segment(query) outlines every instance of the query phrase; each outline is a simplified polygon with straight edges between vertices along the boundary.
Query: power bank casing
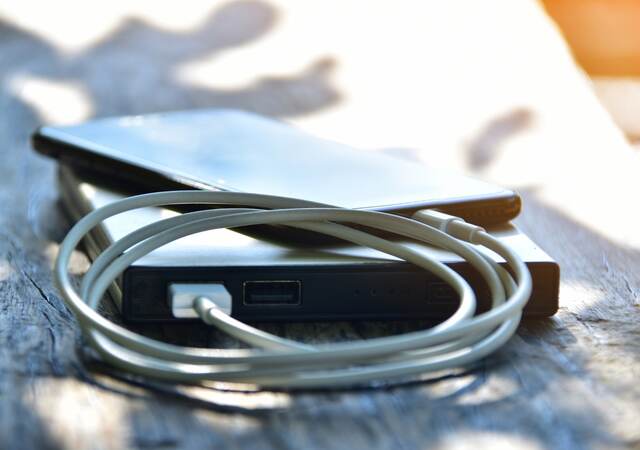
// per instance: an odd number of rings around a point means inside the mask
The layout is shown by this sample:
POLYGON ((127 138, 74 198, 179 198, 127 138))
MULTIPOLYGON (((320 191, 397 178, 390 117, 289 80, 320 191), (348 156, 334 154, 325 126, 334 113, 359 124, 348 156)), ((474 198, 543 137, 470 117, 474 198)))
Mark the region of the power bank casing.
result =
MULTIPOLYGON (((292 246, 256 239, 232 230, 213 230, 187 237, 155 250, 129 267, 110 291, 126 322, 152 322, 177 320, 171 315, 168 292, 171 283, 223 283, 232 296, 232 316, 245 321, 376 320, 397 319, 444 318, 454 310, 458 302, 456 295, 450 287, 424 270, 377 251, 352 245, 292 246), (264 281, 279 289, 287 289, 292 301, 273 304, 247 300, 257 285, 260 290, 264 281)), ((490 231, 513 247, 526 262, 533 275, 533 294, 523 313, 529 317, 552 316, 558 309, 559 266, 526 236, 511 225, 505 225, 490 231)), ((123 196, 81 179, 71 168, 60 166, 59 183, 63 203, 72 218, 76 219, 99 207, 119 199, 123 196)), ((110 218, 90 234, 85 242, 85 246, 92 259, 111 243, 137 228, 177 213, 163 208, 146 208, 110 218)), ((463 275, 472 285, 478 296, 480 310, 487 308, 488 292, 483 280, 468 264, 456 255, 420 244, 411 244, 420 250, 431 254, 463 275)), ((487 251, 490 256, 501 262, 499 257, 487 251)))

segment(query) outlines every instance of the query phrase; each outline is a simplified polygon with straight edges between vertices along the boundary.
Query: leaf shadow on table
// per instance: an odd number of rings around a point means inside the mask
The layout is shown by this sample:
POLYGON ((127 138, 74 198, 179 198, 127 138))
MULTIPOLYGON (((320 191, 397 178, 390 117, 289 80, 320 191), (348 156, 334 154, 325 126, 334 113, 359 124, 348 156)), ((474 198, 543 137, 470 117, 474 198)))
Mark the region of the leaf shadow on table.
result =
POLYGON ((482 171, 500 156, 500 145, 505 141, 525 130, 529 127, 533 119, 533 114, 531 110, 523 107, 514 109, 496 117, 486 124, 478 134, 468 143, 466 151, 466 162, 469 169, 476 172, 482 171))
MULTIPOLYGON (((25 66, 29 75, 55 81, 78 84, 87 94, 94 116, 142 114, 203 107, 236 108, 276 117, 296 116, 320 110, 339 101, 340 95, 328 79, 335 65, 334 60, 328 56, 310 61, 307 66, 297 73, 282 75, 260 75, 250 84, 236 88, 219 88, 197 85, 181 77, 180 70, 187 63, 213 61, 219 55, 250 44, 269 33, 277 25, 278 13, 271 5, 260 1, 235 1, 216 9, 196 28, 187 32, 170 31, 136 19, 127 19, 101 40, 76 54, 62 55, 55 48, 36 37, 14 27, 12 31, 16 38, 29 41, 29 52, 36 51, 38 60, 25 66)), ((257 58, 251 72, 259 74, 265 62, 257 58)))

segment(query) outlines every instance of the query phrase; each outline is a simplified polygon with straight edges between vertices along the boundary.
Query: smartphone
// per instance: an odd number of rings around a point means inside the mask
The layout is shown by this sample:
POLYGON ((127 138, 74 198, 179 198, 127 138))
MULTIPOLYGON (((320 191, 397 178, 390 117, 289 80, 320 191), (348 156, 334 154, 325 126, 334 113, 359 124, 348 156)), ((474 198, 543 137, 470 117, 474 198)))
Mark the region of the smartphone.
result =
MULTIPOLYGON (((170 305, 170 287, 177 283, 222 283, 232 296, 231 315, 243 321, 285 321, 289 322, 331 320, 444 319, 454 311, 459 301, 455 291, 432 274, 403 261, 375 250, 355 245, 329 245, 306 247, 254 238, 233 230, 222 229, 206 231, 180 239, 155 250, 132 264, 110 288, 110 294, 126 322, 169 322, 185 320, 172 315, 170 305)), ((508 223, 488 229, 492 234, 517 252, 531 271, 533 283, 532 295, 524 310, 525 317, 552 316, 558 309, 559 268, 557 264, 525 235, 508 223)), ((59 166, 59 190, 63 207, 73 220, 78 220, 89 212, 125 197, 122 193, 108 189, 81 177, 78 172, 64 165, 59 166)), ((138 228, 177 213, 161 208, 142 208, 110 218, 91 230, 83 242, 89 257, 93 260, 112 243, 138 228)), ((487 309, 491 297, 485 282, 471 265, 456 254, 416 243, 407 244, 430 255, 457 271, 470 282, 478 296, 479 310, 487 309)), ((487 250, 480 250, 498 263, 505 264, 498 256, 487 250)))
POLYGON ((96 174, 111 184, 132 193, 180 189, 201 189, 248 192, 300 198, 336 206, 408 215, 423 208, 435 208, 483 226, 507 222, 518 215, 521 205, 519 196, 513 191, 454 173, 433 168, 375 151, 360 150, 312 136, 284 123, 246 112, 222 109, 199 110, 99 119, 72 126, 43 126, 32 135, 33 146, 38 152, 58 159, 64 163, 96 174))

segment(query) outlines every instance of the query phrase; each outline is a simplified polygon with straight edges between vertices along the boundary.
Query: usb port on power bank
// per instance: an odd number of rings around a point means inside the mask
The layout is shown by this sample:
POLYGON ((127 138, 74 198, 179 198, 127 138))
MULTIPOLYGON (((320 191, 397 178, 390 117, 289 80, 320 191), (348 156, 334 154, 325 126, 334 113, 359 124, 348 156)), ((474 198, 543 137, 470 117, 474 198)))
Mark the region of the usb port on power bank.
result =
POLYGON ((243 303, 246 305, 274 305, 293 306, 301 304, 301 281, 296 281, 287 280, 285 281, 245 281, 243 287, 243 303))

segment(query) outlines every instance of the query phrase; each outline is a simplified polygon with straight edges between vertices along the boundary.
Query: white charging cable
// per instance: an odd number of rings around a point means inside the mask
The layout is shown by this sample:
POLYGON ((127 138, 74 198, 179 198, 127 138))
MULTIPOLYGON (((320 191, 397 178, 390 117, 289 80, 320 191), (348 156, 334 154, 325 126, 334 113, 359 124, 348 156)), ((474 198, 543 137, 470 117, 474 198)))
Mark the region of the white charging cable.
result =
POLYGON ((152 378, 191 384, 215 381, 283 388, 307 388, 357 385, 375 380, 408 377, 422 373, 467 365, 491 353, 502 345, 514 334, 531 291, 531 276, 525 264, 513 251, 479 227, 466 223, 461 219, 429 210, 420 211, 410 218, 378 212, 344 209, 297 199, 255 194, 197 191, 172 191, 134 196, 105 206, 92 212, 75 224, 61 244, 55 267, 55 279, 65 301, 75 316, 87 340, 104 360, 126 371, 152 378), (202 320, 257 348, 253 349, 208 349, 176 346, 137 334, 108 320, 97 312, 98 305, 109 286, 130 264, 157 248, 182 237, 207 230, 256 225, 284 225, 325 234, 389 254, 414 264, 432 273, 450 285, 460 297, 459 307, 448 319, 432 328, 405 334, 359 341, 317 345, 304 344, 270 334, 240 322, 226 314, 211 298, 200 296, 194 298, 193 309, 202 320), (177 204, 203 204, 217 207, 168 218, 136 230, 108 247, 94 262, 83 278, 79 292, 74 286, 68 272, 68 265, 73 251, 91 229, 110 217, 133 209, 177 204), (476 315, 476 298, 469 284, 452 269, 415 248, 356 229, 353 225, 369 227, 456 253, 468 261, 484 278, 491 294, 491 310, 476 315), (484 246, 504 258, 511 271, 506 270, 491 258, 476 249, 476 245, 484 246))

